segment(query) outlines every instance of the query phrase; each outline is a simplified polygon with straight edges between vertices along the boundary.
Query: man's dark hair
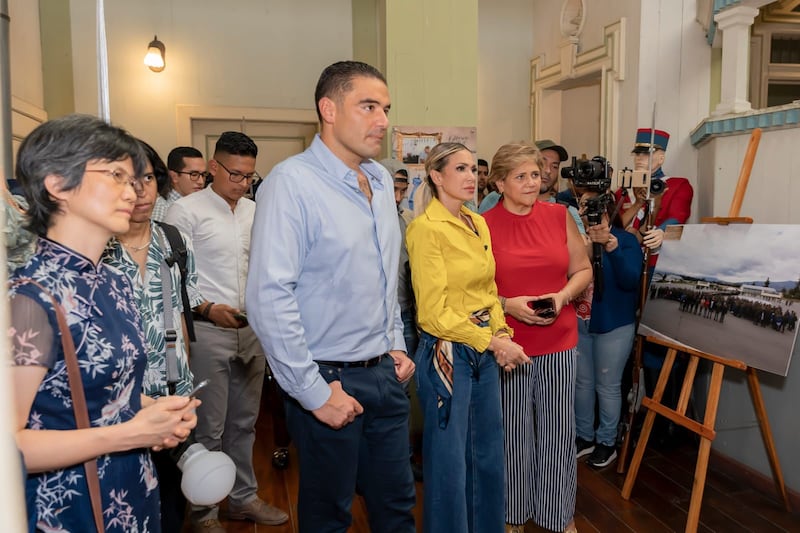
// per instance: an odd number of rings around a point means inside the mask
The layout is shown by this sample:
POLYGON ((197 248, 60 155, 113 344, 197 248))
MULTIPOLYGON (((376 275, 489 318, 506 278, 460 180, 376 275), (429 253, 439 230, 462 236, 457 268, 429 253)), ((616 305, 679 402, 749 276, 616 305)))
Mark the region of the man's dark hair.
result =
POLYGON ((330 65, 323 70, 318 81, 315 91, 315 105, 319 121, 323 122, 319 108, 319 102, 323 97, 327 97, 338 102, 341 101, 342 96, 352 89, 352 80, 356 77, 362 77, 375 78, 380 80, 385 84, 387 83, 385 78, 381 72, 371 65, 357 61, 341 61, 330 65))
POLYGON ((219 153, 225 153, 230 155, 245 156, 256 158, 258 153, 258 148, 252 139, 243 133, 234 131, 227 131, 222 133, 216 143, 215 147, 214 158, 219 153))
POLYGON ((45 186, 45 178, 50 175, 62 176, 61 190, 66 191, 75 189, 82 183, 87 163, 91 161, 119 161, 131 157, 135 176, 141 175, 145 167, 146 156, 139 142, 126 131, 93 116, 73 114, 46 122, 37 127, 24 139, 19 148, 15 175, 22 187, 29 206, 27 212, 28 217, 27 228, 36 235, 45 235, 52 222, 52 216, 60 211, 59 203, 48 192, 45 186))
POLYGON ((488 170, 489 165, 487 161, 484 159, 478 159, 477 162, 477 166, 485 166, 488 170))
POLYGON ((157 181, 158 191, 159 194, 166 199, 168 194, 171 189, 171 180, 169 179, 167 167, 153 147, 139 138, 139 141, 152 168, 157 181))
POLYGON ((201 152, 195 148, 190 146, 178 146, 180 147, 173 148, 168 155, 167 163, 167 167, 171 170, 176 172, 181 171, 185 168, 185 163, 184 158, 204 158, 201 152))

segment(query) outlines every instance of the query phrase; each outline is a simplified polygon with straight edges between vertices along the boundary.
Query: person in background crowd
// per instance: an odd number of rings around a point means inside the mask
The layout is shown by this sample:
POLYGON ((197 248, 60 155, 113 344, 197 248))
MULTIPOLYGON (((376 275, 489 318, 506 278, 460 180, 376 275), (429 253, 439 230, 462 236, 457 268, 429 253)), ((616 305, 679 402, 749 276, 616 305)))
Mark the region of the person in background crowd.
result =
POLYGON ((521 532, 529 519, 550 530, 573 532, 576 491, 575 417, 574 404, 577 333, 577 322, 572 300, 587 287, 593 275, 582 238, 572 217, 563 205, 540 200, 541 170, 545 162, 536 147, 527 143, 511 143, 500 147, 491 162, 491 177, 504 197, 502 202, 483 215, 491 232, 492 249, 497 266, 496 283, 507 319, 531 364, 518 366, 502 377, 503 419, 505 439, 505 481, 506 493, 505 514, 509 532, 521 532))
MULTIPOLYGON (((253 467, 253 447, 266 364, 262 348, 245 314, 245 290, 255 203, 244 196, 252 182, 259 179, 255 169, 258 150, 254 142, 244 133, 229 131, 220 135, 208 167, 213 179, 212 186, 178 200, 168 211, 166 221, 176 226, 192 240, 196 254, 199 292, 207 299, 195 307, 194 322, 197 341, 191 345, 191 369, 197 380, 210 380, 204 391, 196 437, 208 450, 221 450, 230 456, 237 468, 236 479, 228 500, 228 517, 233 520, 248 520, 265 525, 278 525, 288 521, 288 514, 257 497, 258 484, 253 467)), ((222 532, 217 506, 204 507, 192 506, 191 516, 194 532, 222 532)))
MULTIPOLYGON (((150 218, 160 186, 169 179, 166 166, 152 147, 145 142, 139 141, 147 158, 144 171, 135 181, 136 199, 131 216, 130 229, 110 241, 103 254, 102 261, 127 275, 133 287, 134 298, 142 317, 147 353, 147 362, 143 384, 144 395, 154 398, 175 394, 186 397, 194 386, 188 359, 188 341, 183 316, 183 304, 180 291, 182 279, 180 262, 175 261, 168 267, 171 317, 175 340, 168 344, 167 339, 162 264, 176 252, 170 248, 165 230, 150 218), (168 357, 174 358, 176 376, 167 376, 168 357)), ((158 473, 161 504, 161 531, 182 531, 187 502, 181 490, 182 473, 166 449, 151 455, 158 473)), ((191 301, 195 306, 203 301, 196 289, 197 277, 195 269, 193 248, 188 237, 182 235, 186 256, 186 277, 187 291, 193 295, 191 301)))
MULTIPOLYGON (((541 154, 544 164, 540 172, 542 185, 540 189, 538 201, 554 203, 557 202, 558 185, 560 174, 560 164, 568 159, 568 154, 565 148, 557 144, 553 141, 549 139, 534 142, 541 154)), ((585 235, 585 227, 576 207, 567 204, 568 211, 573 218, 581 235, 585 235)))
MULTIPOLYGON (((613 220, 616 208, 613 201, 606 202, 600 224, 590 225, 585 215, 587 204, 598 197, 598 192, 584 192, 580 202, 590 241, 602 245, 601 272, 594 275, 602 275, 602 293, 594 292, 590 302, 589 319, 578 318, 577 370, 575 404, 577 458, 588 454, 587 464, 600 468, 611 464, 616 457, 617 431, 622 407, 621 384, 623 372, 633 344, 643 256, 636 238, 621 227, 619 219, 613 220), (595 424, 595 398, 599 407, 599 418, 595 424)), ((591 244, 586 247, 590 259, 594 252, 591 244)))
POLYGON ((159 193, 151 217, 155 221, 163 221, 170 206, 178 199, 205 188, 206 176, 206 163, 200 151, 192 147, 180 146, 170 151, 167 162, 169 178, 159 183, 159 193))

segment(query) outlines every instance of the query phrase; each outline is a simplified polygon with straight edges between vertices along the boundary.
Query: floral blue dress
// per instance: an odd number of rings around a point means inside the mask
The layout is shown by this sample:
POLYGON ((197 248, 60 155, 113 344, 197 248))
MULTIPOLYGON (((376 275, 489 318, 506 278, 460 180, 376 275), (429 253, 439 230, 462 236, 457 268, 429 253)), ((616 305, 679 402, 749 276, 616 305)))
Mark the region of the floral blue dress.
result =
MULTIPOLYGON (((130 283, 120 272, 103 264, 95 265, 87 258, 57 243, 40 237, 34 256, 11 275, 11 282, 21 278, 32 278, 48 289, 63 306, 77 352, 91 426, 108 426, 131 420, 141 407, 142 381, 146 358, 141 324, 130 283)), ((11 327, 9 331, 14 364, 47 366, 48 370, 39 387, 30 410, 27 428, 34 430, 68 430, 76 427, 60 335, 51 301, 37 286, 26 284, 11 289, 11 327)), ((97 458, 105 529, 109 532, 157 532, 160 528, 158 482, 148 449, 138 449, 101 456, 97 458)), ((47 532, 92 532, 95 528, 83 464, 52 471, 29 474, 26 481, 26 501, 30 527, 47 532)))

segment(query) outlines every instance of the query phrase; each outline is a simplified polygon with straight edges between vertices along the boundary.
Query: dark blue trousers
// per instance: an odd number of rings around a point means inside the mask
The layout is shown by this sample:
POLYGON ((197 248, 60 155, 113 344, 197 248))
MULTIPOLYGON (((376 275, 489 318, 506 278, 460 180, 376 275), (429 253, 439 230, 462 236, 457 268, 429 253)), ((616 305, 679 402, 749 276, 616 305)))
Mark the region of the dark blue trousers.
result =
POLYGON ((299 531, 305 533, 346 532, 352 521, 351 506, 355 491, 364 496, 372 533, 410 533, 416 531, 412 510, 415 504, 415 490, 408 454, 408 433, 409 402, 402 385, 397 381, 392 357, 386 357, 377 365, 370 368, 338 368, 320 364, 320 370, 326 381, 340 380, 343 390, 361 403, 365 412, 343 428, 335 430, 319 421, 292 399, 286 399, 287 424, 298 453, 300 474, 298 505, 299 531))

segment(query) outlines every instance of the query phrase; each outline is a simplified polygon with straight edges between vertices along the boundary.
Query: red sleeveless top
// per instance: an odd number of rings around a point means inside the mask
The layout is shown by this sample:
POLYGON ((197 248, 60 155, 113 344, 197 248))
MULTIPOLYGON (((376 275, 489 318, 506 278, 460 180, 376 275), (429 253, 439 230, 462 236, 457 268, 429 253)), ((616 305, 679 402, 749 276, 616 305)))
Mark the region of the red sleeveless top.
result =
MULTIPOLYGON (((501 202, 483 215, 490 229, 492 248, 496 264, 496 282, 499 294, 507 298, 524 295, 533 296, 558 292, 566 285, 569 262, 566 223, 567 211, 564 205, 537 201, 528 215, 512 214, 504 208, 501 202)), ((567 350, 575 347, 577 343, 577 320, 574 308, 571 303, 562 309, 555 322, 548 326, 528 326, 507 315, 507 323, 514 329, 514 340, 524 348, 527 355, 536 356, 567 350)))

